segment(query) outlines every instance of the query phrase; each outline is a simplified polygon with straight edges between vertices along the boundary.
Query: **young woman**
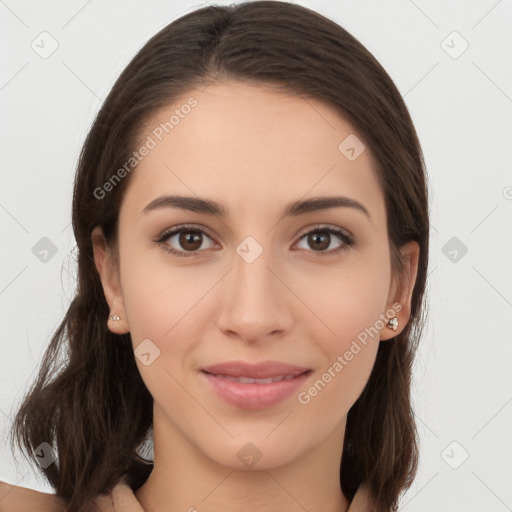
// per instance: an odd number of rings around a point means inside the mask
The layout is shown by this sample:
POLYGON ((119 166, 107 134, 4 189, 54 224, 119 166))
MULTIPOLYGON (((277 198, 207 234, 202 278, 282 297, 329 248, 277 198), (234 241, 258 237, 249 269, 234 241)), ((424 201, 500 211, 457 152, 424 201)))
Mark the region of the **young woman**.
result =
MULTIPOLYGON (((48 462, 40 467, 57 494, 39 498, 50 510, 227 511, 316 511, 391 510, 414 478, 417 464, 416 432, 410 400, 411 364, 423 328, 429 233, 427 190, 422 152, 408 110, 390 77, 361 43, 334 22, 306 8, 285 2, 262 1, 200 8, 172 22, 147 43, 119 77, 90 130, 78 164, 73 203, 73 226, 78 249, 78 290, 45 355, 40 373, 16 417, 12 436, 30 457, 48 462), (152 438, 153 460, 142 457, 141 445, 152 438), (61 348, 68 350, 64 366, 56 367, 61 348)), ((4 505, 24 498, 14 489, 7 489, 4 505)))

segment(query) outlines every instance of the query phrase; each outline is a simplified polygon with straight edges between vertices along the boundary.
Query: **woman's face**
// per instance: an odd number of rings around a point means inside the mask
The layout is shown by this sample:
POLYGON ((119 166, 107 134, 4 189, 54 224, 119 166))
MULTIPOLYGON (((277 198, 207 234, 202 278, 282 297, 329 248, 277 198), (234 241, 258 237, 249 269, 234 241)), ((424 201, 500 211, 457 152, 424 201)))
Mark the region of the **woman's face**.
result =
MULTIPOLYGON (((154 428, 161 442, 196 450, 218 464, 234 468, 267 468, 283 465, 314 450, 339 461, 347 412, 362 392, 372 369, 380 341, 396 336, 408 320, 407 304, 415 281, 418 245, 412 242, 403 253, 411 261, 410 284, 405 288, 392 281, 384 199, 378 185, 368 147, 364 148, 353 127, 322 102, 281 95, 266 88, 231 82, 191 91, 179 101, 155 114, 142 133, 140 159, 124 195, 119 217, 118 266, 105 259, 97 229, 94 236, 96 262, 112 312, 122 319, 108 324, 116 334, 130 331, 139 371, 154 400, 154 428), (309 370, 304 375, 275 384, 235 382, 230 378, 207 376, 203 368, 232 361, 252 364, 275 361, 309 370), (301 202, 341 196, 348 198, 345 203, 320 209, 297 206, 301 202), (203 201, 215 202, 224 215, 196 207, 203 201), (393 315, 401 321, 395 333, 385 326, 393 315), (191 197, 179 205, 169 197, 191 197)), ((292 375, 292 370, 276 369, 272 374, 292 375)))

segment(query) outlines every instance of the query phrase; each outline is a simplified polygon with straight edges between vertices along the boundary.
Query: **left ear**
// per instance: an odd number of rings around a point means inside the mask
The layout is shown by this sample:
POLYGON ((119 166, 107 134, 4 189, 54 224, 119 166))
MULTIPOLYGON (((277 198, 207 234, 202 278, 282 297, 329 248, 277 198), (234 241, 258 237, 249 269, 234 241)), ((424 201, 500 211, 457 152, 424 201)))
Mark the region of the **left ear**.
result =
POLYGON ((380 340, 386 340, 395 337, 406 327, 410 317, 412 295, 417 275, 420 249, 419 244, 415 241, 411 241, 400 248, 404 267, 402 276, 393 276, 390 292, 386 309, 395 309, 395 316, 398 321, 398 328, 393 330, 387 326, 388 318, 385 323, 386 325, 381 331, 380 340), (401 308, 397 305, 400 304, 401 308))

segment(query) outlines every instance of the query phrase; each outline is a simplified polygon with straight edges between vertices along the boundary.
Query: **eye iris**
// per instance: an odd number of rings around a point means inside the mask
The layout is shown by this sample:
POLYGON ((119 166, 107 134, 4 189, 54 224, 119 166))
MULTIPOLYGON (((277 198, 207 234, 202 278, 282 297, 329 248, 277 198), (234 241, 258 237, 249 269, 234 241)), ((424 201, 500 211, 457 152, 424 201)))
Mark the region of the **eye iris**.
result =
POLYGON ((181 246, 186 250, 194 251, 198 249, 201 245, 201 233, 197 231, 181 231, 179 238, 179 242, 181 246), (192 243, 193 247, 187 247, 188 243, 192 243), (195 246, 193 245, 195 241, 195 246))
POLYGON ((311 246, 320 249, 324 249, 328 248, 330 240, 329 241, 329 236, 328 234, 324 234, 318 235, 317 233, 313 233, 308 236, 308 243, 311 243, 311 246), (320 244, 319 246, 316 242, 320 239, 322 239, 320 244))

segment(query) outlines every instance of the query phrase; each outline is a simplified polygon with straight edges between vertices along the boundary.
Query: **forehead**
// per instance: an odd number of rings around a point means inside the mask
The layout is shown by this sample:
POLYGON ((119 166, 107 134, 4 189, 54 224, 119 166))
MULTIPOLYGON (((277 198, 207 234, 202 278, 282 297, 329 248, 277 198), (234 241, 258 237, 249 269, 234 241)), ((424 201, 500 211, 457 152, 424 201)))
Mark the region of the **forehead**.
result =
POLYGON ((345 195, 363 203, 375 218, 383 213, 384 201, 376 178, 373 159, 367 147, 354 159, 347 158, 347 145, 361 151, 363 142, 350 123, 324 102, 309 98, 305 99, 275 91, 265 86, 247 85, 236 81, 222 84, 212 84, 203 89, 192 89, 168 106, 155 112, 144 125, 139 137, 140 145, 146 143, 151 148, 134 169, 123 201, 142 210, 146 204, 160 195, 181 193, 214 199, 226 205, 229 214, 233 207, 239 213, 299 199, 305 196, 345 195))

